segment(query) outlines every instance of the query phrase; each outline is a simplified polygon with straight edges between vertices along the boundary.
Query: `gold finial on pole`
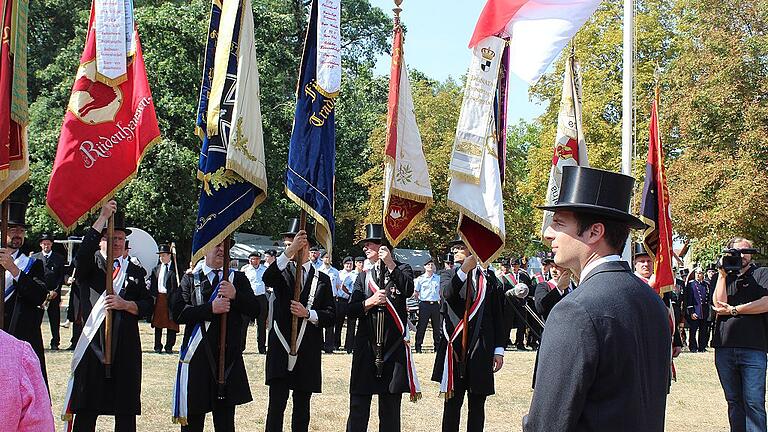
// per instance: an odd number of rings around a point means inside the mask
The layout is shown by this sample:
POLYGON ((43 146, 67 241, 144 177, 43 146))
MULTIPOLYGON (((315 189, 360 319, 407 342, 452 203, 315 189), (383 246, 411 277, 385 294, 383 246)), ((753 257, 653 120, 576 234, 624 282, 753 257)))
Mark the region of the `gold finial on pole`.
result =
POLYGON ((399 26, 400 24, 400 13, 402 10, 401 5, 403 1, 404 0, 394 0, 395 6, 393 9, 394 15, 394 22, 395 26, 399 26))

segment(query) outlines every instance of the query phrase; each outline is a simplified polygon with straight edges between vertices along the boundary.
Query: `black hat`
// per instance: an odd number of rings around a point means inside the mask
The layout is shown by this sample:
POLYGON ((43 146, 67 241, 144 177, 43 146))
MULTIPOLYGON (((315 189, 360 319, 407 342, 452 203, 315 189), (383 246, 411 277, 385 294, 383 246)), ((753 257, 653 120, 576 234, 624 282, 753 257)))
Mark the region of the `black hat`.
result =
POLYGON ((454 261, 454 255, 451 253, 447 253, 443 258, 443 262, 446 263, 451 263, 451 265, 454 261))
POLYGON ((8 226, 20 226, 26 228, 25 217, 26 210, 27 206, 27 202, 15 201, 8 201, 8 226))
POLYGON ((172 253, 170 245, 168 244, 163 243, 163 244, 158 245, 158 249, 157 254, 165 253, 170 254, 172 253))
MULTIPOLYGON (((124 213, 120 212, 116 212, 113 216, 114 220, 114 231, 123 231, 126 236, 130 235, 132 231, 126 228, 125 221, 125 217, 124 213)), ((106 227, 101 231, 103 236, 106 232, 107 228, 106 227)))
POLYGON ((542 264, 545 265, 550 264, 554 264, 554 254, 551 252, 546 252, 542 260, 542 264))
POLYGON ((367 259, 366 258, 362 256, 359 256, 355 257, 354 261, 357 262, 363 262, 367 259))
POLYGON ((366 242, 371 242, 381 244, 385 244, 386 242, 384 235, 384 232, 382 224, 367 224, 365 227, 365 238, 358 243, 362 244, 366 242))
POLYGON ((712 270, 714 271, 717 270, 716 265, 714 263, 710 263, 706 268, 707 271, 712 270))
POLYGON ((523 261, 521 257, 516 257, 518 258, 510 259, 510 265, 516 265, 521 266, 523 265, 523 261))
POLYGON ((46 240, 53 242, 55 239, 55 238, 52 234, 48 233, 42 233, 40 237, 39 242, 46 240))
POLYGON ((563 170, 560 195, 556 204, 548 206, 538 206, 539 209, 552 211, 563 210, 569 210, 577 212, 595 214, 626 223, 632 228, 639 229, 647 227, 641 220, 629 213, 634 182, 634 178, 623 174, 591 168, 576 166, 564 166, 563 170))
POLYGON ((347 256, 342 260, 342 264, 346 264, 348 262, 352 262, 354 261, 352 257, 351 256, 347 256))
POLYGON ((277 251, 274 249, 269 249, 265 251, 264 254, 273 257, 277 256, 277 251))
POLYGON ((309 251, 312 252, 316 252, 320 251, 320 248, 316 245, 314 245, 310 247, 309 251))
POLYGON ((294 237, 300 230, 300 224, 298 218, 291 218, 288 222, 286 231, 280 234, 281 237, 294 237))
POLYGON ((258 257, 261 258, 262 256, 260 252, 258 251, 251 251, 253 252, 249 253, 248 258, 254 257, 258 257))
POLYGON ((456 237, 448 244, 450 248, 451 247, 456 246, 454 245, 464 244, 464 241, 459 234, 456 234, 456 237))
POLYGON ((643 244, 639 242, 633 242, 632 253, 633 259, 643 255, 649 255, 649 254, 646 250, 643 244))

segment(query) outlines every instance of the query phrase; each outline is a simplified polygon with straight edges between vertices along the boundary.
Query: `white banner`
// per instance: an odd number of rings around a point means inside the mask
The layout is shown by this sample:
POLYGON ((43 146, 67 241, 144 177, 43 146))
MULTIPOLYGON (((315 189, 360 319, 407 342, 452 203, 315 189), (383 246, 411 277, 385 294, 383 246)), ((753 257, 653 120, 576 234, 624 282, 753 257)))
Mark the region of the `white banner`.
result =
POLYGON ((334 95, 339 92, 341 80, 341 38, 340 34, 341 8, 340 0, 316 0, 318 9, 317 26, 317 53, 316 70, 317 84, 327 95, 334 95))
POLYGON ((111 86, 115 86, 127 80, 127 57, 131 44, 133 29, 125 27, 133 24, 133 12, 130 0, 95 0, 94 11, 95 15, 94 26, 96 45, 96 63, 97 71, 96 76, 97 80, 111 86))

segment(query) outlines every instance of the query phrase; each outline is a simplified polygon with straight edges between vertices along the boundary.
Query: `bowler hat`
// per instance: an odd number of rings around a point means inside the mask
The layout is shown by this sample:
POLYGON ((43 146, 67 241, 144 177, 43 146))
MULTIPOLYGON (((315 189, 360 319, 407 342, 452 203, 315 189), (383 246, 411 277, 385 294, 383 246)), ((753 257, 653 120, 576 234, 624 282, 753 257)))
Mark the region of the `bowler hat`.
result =
POLYGON ((26 210, 27 206, 27 202, 15 201, 8 201, 8 226, 20 226, 26 228, 25 217, 26 210))
POLYGON ((365 227, 365 238, 358 243, 363 244, 366 242, 370 242, 380 244, 384 244, 385 240, 383 228, 382 224, 367 224, 365 227))
POLYGON ((649 254, 646 250, 643 244, 639 242, 634 242, 633 244, 632 253, 633 259, 643 255, 649 255, 649 254))
POLYGON ((166 254, 171 254, 171 248, 169 244, 167 244, 163 243, 163 244, 158 245, 158 249, 157 254, 168 253, 166 254))
POLYGON ((607 218, 628 224, 631 228, 640 229, 647 227, 641 220, 629 213, 634 182, 634 178, 623 174, 591 168, 576 166, 564 166, 563 170, 560 194, 557 203, 547 206, 538 206, 539 209, 552 211, 563 210, 568 210, 580 213, 586 213, 603 216, 607 218))

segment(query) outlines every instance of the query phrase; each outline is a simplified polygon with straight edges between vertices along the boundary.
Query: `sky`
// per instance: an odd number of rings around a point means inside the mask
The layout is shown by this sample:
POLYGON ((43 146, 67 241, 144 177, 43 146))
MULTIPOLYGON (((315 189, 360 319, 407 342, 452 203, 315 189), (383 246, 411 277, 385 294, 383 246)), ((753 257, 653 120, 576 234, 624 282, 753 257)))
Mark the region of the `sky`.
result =
MULTIPOLYGON (((451 76, 458 81, 468 68, 471 56, 468 44, 476 22, 485 3, 483 0, 404 0, 402 4, 401 21, 407 28, 404 51, 406 63, 410 70, 419 70, 431 78, 443 81, 451 76)), ((530 121, 542 114, 546 106, 529 101, 527 84, 512 74, 510 78, 510 90, 508 106, 508 122, 513 125, 521 119, 530 121)), ((391 60, 390 56, 384 55, 378 61, 375 71, 378 75, 388 76, 391 60)), ((389 16, 393 16, 394 1, 390 0, 371 0, 371 4, 384 10, 389 16)))

